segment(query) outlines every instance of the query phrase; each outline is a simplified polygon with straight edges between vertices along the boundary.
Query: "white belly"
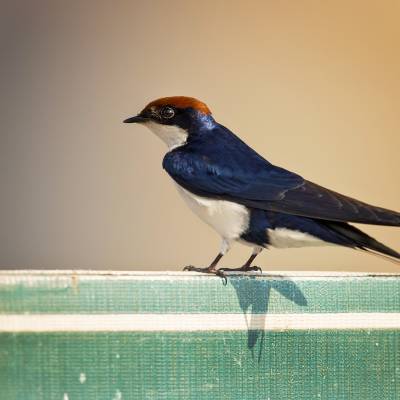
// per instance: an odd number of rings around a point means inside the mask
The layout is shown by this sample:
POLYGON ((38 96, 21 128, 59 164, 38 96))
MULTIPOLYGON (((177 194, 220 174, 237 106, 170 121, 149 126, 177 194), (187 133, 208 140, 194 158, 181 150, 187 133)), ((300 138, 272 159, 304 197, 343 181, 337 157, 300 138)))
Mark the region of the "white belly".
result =
POLYGON ((178 191, 192 211, 197 215, 205 222, 213 228, 224 238, 230 240, 238 239, 242 233, 246 231, 249 225, 250 214, 248 210, 245 206, 233 202, 222 200, 216 200, 198 196, 191 193, 177 184, 178 191))
POLYGON ((275 229, 268 229, 268 234, 270 245, 277 248, 290 248, 297 247, 320 246, 325 246, 330 244, 323 241, 312 235, 298 231, 285 228, 277 228, 275 229))

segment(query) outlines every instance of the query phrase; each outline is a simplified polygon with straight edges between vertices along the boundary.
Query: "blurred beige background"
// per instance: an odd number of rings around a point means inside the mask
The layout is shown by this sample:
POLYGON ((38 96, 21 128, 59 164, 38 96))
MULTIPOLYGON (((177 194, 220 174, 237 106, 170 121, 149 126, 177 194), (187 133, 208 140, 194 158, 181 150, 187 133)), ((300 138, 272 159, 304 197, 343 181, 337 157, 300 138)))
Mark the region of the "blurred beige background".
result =
MULTIPOLYGON (((207 265, 219 249, 219 237, 186 208, 161 166, 165 146, 144 127, 121 124, 123 119, 134 114, 152 99, 170 95, 188 95, 200 98, 209 105, 218 121, 229 127, 272 162, 295 171, 315 182, 374 204, 400 210, 400 184, 399 154, 400 142, 400 3, 396 1, 163 1, 36 1, 2 1, 0 32, 1 59, 0 218, 0 264, 3 268, 30 267, 54 268, 179 269, 187 264, 207 265)), ((264 251, 256 263, 266 269, 374 270, 395 271, 398 267, 381 259, 340 248, 305 249, 264 251)), ((400 229, 364 226, 365 230, 400 251, 400 229)), ((220 265, 241 265, 248 256, 249 248, 237 244, 220 265)))

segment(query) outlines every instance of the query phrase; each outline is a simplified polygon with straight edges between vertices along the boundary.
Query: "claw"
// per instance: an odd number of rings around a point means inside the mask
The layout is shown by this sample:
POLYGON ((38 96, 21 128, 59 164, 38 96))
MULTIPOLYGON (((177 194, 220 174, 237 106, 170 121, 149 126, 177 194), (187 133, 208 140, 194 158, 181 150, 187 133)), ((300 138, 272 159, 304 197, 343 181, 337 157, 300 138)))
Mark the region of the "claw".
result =
POLYGON ((223 285, 226 286, 227 284, 227 276, 225 275, 223 270, 221 269, 217 269, 219 270, 216 270, 215 274, 220 277, 221 277, 223 281, 223 285))
POLYGON ((246 271, 256 271, 261 273, 263 272, 261 267, 257 266, 253 266, 249 267, 246 271))
POLYGON ((223 284, 226 285, 227 283, 227 278, 223 271, 220 269, 216 269, 208 267, 206 268, 202 268, 193 266, 189 265, 191 266, 185 266, 183 269, 183 271, 187 271, 204 273, 213 274, 222 278, 223 280, 223 284))
POLYGON ((243 272, 256 271, 262 273, 262 269, 260 267, 256 266, 243 266, 239 268, 220 268, 220 270, 224 271, 228 271, 243 272))
POLYGON ((190 265, 189 266, 185 266, 183 269, 183 271, 199 272, 202 273, 215 273, 215 271, 207 267, 208 268, 203 268, 197 267, 190 265))

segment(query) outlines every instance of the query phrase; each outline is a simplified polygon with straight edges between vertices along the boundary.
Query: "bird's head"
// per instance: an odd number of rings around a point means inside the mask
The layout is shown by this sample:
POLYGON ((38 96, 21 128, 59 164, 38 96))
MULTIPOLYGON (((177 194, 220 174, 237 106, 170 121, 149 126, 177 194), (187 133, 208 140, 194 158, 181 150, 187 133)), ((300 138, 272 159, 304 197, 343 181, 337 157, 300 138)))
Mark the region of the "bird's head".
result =
POLYGON ((213 126, 214 122, 210 110, 206 104, 192 97, 178 96, 166 97, 155 100, 149 103, 138 115, 124 120, 125 123, 139 123, 146 126, 166 143, 170 150, 186 143, 189 137, 213 126))

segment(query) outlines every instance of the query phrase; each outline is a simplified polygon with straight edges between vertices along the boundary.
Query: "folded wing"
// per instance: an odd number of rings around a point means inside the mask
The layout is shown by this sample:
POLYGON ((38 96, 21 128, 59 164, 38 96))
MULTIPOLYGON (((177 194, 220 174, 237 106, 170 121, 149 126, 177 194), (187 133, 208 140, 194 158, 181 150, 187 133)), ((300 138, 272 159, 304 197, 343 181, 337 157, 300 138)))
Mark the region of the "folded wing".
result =
POLYGON ((239 151, 224 152, 225 158, 212 152, 203 157, 198 151, 174 151, 166 155, 163 162, 163 166, 169 174, 178 184, 195 194, 202 196, 233 201, 251 207, 333 221, 340 221, 382 225, 400 226, 400 213, 382 208, 373 206, 330 190, 305 180, 300 176, 271 164, 246 146, 239 151))

